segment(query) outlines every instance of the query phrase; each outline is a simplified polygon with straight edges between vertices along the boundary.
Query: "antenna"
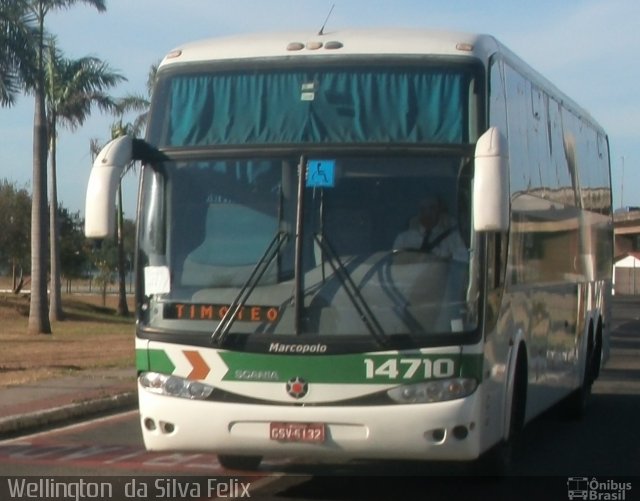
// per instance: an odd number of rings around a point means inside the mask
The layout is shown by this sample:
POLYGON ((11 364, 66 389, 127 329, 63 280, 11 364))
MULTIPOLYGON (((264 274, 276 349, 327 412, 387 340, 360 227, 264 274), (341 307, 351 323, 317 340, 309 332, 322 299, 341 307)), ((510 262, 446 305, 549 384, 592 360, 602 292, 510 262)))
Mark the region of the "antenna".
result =
POLYGON ((334 3, 331 8, 321 28, 318 33, 319 37, 320 36, 324 34, 324 30, 329 19, 335 7, 335 3, 334 3))

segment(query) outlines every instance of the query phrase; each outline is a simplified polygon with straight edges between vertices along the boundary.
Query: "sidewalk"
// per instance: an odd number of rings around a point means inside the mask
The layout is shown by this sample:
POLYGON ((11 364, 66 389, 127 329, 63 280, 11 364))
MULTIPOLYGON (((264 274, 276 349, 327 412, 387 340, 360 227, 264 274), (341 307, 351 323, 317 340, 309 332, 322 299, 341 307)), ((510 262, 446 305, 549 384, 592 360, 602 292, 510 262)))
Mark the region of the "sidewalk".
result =
POLYGON ((36 431, 40 428, 100 413, 135 407, 137 403, 136 374, 134 367, 126 369, 105 369, 93 371, 81 371, 76 374, 55 379, 0 388, 0 439, 20 433, 36 431))

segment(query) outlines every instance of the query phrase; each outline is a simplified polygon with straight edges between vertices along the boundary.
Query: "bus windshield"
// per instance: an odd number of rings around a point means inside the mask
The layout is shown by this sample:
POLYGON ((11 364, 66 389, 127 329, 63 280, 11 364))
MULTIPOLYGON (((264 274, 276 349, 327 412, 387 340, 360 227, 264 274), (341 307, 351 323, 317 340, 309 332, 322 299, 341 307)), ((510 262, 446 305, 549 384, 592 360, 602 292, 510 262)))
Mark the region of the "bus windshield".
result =
POLYGON ((471 239, 469 198, 471 157, 463 155, 350 155, 338 154, 318 158, 282 157, 206 158, 165 162, 160 168, 144 169, 139 243, 145 305, 143 323, 154 328, 189 332, 214 333, 225 320, 224 335, 307 336, 389 339, 399 335, 411 337, 419 346, 454 339, 476 328, 476 279, 470 275, 471 239), (428 210, 437 212, 437 225, 425 224, 428 210), (307 173, 301 181, 299 172, 307 173))
POLYGON ((241 337, 313 335, 335 339, 374 339, 380 348, 396 335, 414 340, 413 345, 461 342, 451 337, 475 332, 477 321, 477 279, 470 275, 473 248, 470 227, 471 151, 481 123, 481 70, 475 62, 408 57, 389 59, 381 57, 374 62, 354 59, 337 64, 281 63, 260 61, 183 65, 161 69, 153 98, 147 140, 171 159, 144 171, 139 231, 142 326, 170 332, 212 334, 212 340, 223 343, 241 337))

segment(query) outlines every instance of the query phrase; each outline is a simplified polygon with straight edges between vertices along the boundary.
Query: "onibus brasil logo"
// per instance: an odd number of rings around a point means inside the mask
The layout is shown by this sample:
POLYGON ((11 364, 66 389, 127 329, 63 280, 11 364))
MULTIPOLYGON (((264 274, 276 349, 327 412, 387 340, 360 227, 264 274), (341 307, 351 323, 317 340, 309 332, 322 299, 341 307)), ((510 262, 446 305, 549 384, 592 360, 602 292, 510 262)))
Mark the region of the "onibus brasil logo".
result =
POLYGON ((575 499, 590 500, 599 500, 622 501, 626 500, 626 493, 632 489, 631 482, 624 482, 612 480, 601 481, 594 477, 590 478, 586 477, 569 477, 567 481, 568 497, 571 500, 575 499))

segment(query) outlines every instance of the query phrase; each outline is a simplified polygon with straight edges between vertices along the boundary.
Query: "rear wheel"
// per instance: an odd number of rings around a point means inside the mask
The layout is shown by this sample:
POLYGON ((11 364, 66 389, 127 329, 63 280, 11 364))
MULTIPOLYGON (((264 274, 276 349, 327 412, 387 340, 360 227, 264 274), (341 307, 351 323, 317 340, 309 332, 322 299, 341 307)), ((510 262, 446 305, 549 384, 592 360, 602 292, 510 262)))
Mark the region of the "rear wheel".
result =
POLYGON ((257 470, 262 460, 262 456, 253 456, 231 455, 218 455, 218 461, 224 468, 235 470, 257 470))
POLYGON ((591 390, 593 383, 597 377, 599 370, 601 353, 600 342, 594 342, 593 332, 590 328, 588 340, 587 351, 581 385, 564 401, 564 410, 566 415, 569 419, 576 420, 582 419, 585 415, 591 394, 591 390))
POLYGON ((564 403, 564 415, 571 420, 579 420, 583 418, 586 412, 591 393, 591 383, 589 380, 588 368, 586 367, 581 386, 568 396, 564 403))

